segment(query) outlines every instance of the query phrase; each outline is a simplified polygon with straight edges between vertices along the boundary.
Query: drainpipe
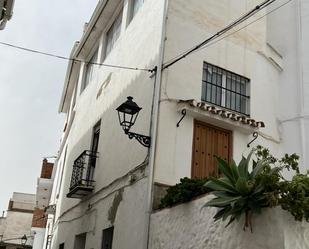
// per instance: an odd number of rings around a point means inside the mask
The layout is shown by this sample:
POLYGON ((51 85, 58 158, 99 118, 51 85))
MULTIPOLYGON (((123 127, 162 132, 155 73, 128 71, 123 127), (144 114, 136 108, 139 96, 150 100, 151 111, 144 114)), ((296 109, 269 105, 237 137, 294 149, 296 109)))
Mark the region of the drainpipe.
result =
POLYGON ((155 77, 153 97, 153 101, 151 123, 151 136, 152 142, 150 150, 148 179, 147 194, 146 212, 145 229, 145 234, 143 244, 143 248, 148 249, 150 245, 149 246, 150 234, 150 222, 152 210, 153 200, 154 176, 154 172, 156 149, 157 136, 159 113, 159 109, 161 94, 162 73, 164 60, 165 39, 166 33, 166 25, 168 9, 168 0, 164 0, 164 9, 162 19, 162 25, 161 42, 159 52, 159 57, 158 66, 154 77, 155 77))
POLYGON ((297 27, 297 42, 298 64, 298 81, 299 101, 300 99, 299 108, 299 122, 300 132, 301 150, 303 167, 305 167, 306 163, 307 163, 306 152, 306 131, 304 118, 305 114, 304 104, 305 104, 304 90, 303 71, 303 57, 302 52, 303 54, 302 47, 303 49, 302 38, 302 18, 301 14, 302 10, 302 3, 301 5, 302 0, 297 0, 296 5, 296 15, 297 21, 296 19, 297 27))

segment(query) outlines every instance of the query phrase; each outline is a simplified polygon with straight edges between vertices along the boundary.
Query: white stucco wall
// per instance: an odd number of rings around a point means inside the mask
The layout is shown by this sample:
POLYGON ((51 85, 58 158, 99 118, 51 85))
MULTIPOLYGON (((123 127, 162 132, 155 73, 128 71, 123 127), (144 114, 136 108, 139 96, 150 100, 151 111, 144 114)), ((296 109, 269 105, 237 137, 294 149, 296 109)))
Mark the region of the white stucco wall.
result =
POLYGON ((55 248, 61 243, 65 242, 65 248, 73 248, 75 237, 77 234, 87 233, 86 246, 85 248, 101 248, 103 230, 113 225, 114 227, 114 234, 113 249, 134 248, 139 249, 143 248, 142 240, 144 235, 145 205, 147 179, 146 178, 131 186, 126 188, 122 191, 117 191, 109 196, 101 200, 98 198, 91 200, 96 203, 89 208, 87 207, 89 203, 85 202, 74 209, 60 220, 56 227, 53 240, 53 248, 55 248), (113 206, 115 198, 120 192, 122 192, 119 206, 113 206), (111 212, 116 212, 112 215, 113 219, 111 219, 111 212))
POLYGON ((47 207, 48 206, 51 195, 53 183, 53 179, 38 178, 37 184, 36 199, 36 204, 38 208, 43 209, 47 207))
MULTIPOLYGON (((132 131, 142 134, 149 135, 150 129, 150 115, 154 82, 154 78, 150 78, 150 72, 115 69, 97 66, 95 79, 80 93, 83 76, 83 64, 80 70, 80 78, 77 85, 78 92, 75 107, 70 109, 74 109, 75 114, 71 129, 67 128, 67 139, 63 145, 58 160, 58 169, 56 175, 56 181, 52 195, 52 201, 57 204, 55 219, 55 224, 53 228, 53 248, 57 248, 59 244, 65 242, 65 248, 73 248, 75 235, 87 232, 86 248, 100 248, 102 240, 102 230, 108 227, 112 224, 108 219, 108 211, 111 207, 117 189, 128 183, 128 177, 118 180, 144 161, 148 153, 148 149, 142 146, 135 140, 128 139, 119 124, 116 108, 125 101, 127 96, 133 96, 135 102, 143 108, 132 131), (81 200, 67 198, 72 172, 73 162, 83 151, 90 149, 93 127, 101 119, 99 150, 94 177, 96 184, 92 195, 81 200), (106 79, 110 76, 110 81, 106 84, 106 79), (62 166, 63 168, 62 184, 61 179, 62 166), (66 146, 67 147, 67 155, 65 159, 66 146), (109 185, 116 180, 115 185, 109 185)), ((116 45, 103 63, 146 68, 153 68, 158 62, 158 54, 160 49, 163 8, 164 1, 147 0, 129 25, 126 21, 128 4, 132 1, 124 1, 124 12, 122 28, 122 32, 116 45)), ((145 238, 146 197, 147 179, 143 180, 125 189, 114 223, 114 248, 143 248, 141 240, 145 238)), ((112 13, 110 9, 109 12, 103 12, 103 18, 110 21, 104 25, 109 25, 112 18, 106 18, 112 13)), ((86 44, 82 54, 86 56, 85 50, 90 53, 91 48, 86 44)), ((97 40, 98 43, 102 41, 100 33, 97 40)), ((101 45, 100 52, 104 45, 104 41, 101 45)), ((109 1, 109 4, 114 4, 114 1, 109 1)), ((104 0, 98 4, 104 4, 104 0)), ((72 112, 66 115, 72 116, 72 112)))
POLYGON ((25 234, 28 238, 27 245, 32 245, 31 229, 33 214, 33 210, 35 206, 35 195, 33 194, 14 192, 10 200, 9 209, 6 213, 5 218, 0 218, 0 232, 3 236, 3 240, 10 239, 6 242, 8 243, 20 245, 21 243, 20 238, 25 234), (15 240, 10 240, 13 238, 19 238, 15 240))
MULTIPOLYGON (((246 77, 250 79, 250 117, 256 120, 265 122, 266 127, 260 129, 266 139, 261 136, 251 146, 261 144, 270 148, 273 153, 279 154, 280 133, 277 122, 278 114, 278 91, 279 85, 278 78, 281 71, 264 57, 269 56, 276 60, 266 43, 267 26, 265 18, 235 34, 205 49, 192 54, 165 70, 163 74, 159 123, 158 147, 156 158, 155 180, 160 183, 172 185, 178 182, 181 177, 191 177, 192 146, 193 140, 193 126, 195 117, 188 114, 177 129, 176 125, 182 115, 178 112, 176 100, 183 99, 194 99, 201 101, 203 62, 207 62, 246 77)), ((167 27, 165 55, 164 61, 166 62, 214 34, 238 17, 251 9, 262 1, 247 1, 243 0, 227 1, 216 1, 212 0, 198 1, 193 1, 189 4, 184 0, 171 0, 169 4, 167 27)), ((233 132, 233 146, 232 155, 236 161, 240 160, 242 155, 248 153, 247 143, 252 140, 252 132, 243 132, 234 127, 229 127, 233 132)), ((208 122, 206 118, 199 116, 198 120, 208 122)), ((265 10, 250 20, 250 21, 265 13, 265 10)))
MULTIPOLYGON (((126 137, 120 127, 115 109, 130 95, 143 108, 132 131, 148 135, 150 128, 150 116, 154 79, 150 79, 148 72, 113 69, 102 66, 96 67, 96 76, 81 94, 80 90, 83 79, 84 63, 82 63, 79 76, 75 75, 74 79, 79 79, 71 89, 71 95, 66 102, 70 104, 66 130, 63 136, 58 162, 56 178, 52 195, 52 204, 57 204, 53 234, 53 248, 57 248, 59 244, 65 242, 68 249, 73 248, 75 234, 87 233, 86 248, 98 248, 102 239, 102 230, 112 224, 107 218, 116 189, 111 183, 131 170, 144 161, 148 151, 137 142, 126 137), (94 193, 83 200, 67 198, 74 160, 85 150, 90 150, 92 128, 101 119, 99 154, 96 166, 94 179, 96 183, 94 193), (76 92, 76 104, 74 105, 74 87, 76 92)), ((247 77, 251 80, 251 117, 265 122, 266 128, 261 130, 264 137, 260 136, 253 145, 261 144, 270 148, 274 154, 279 155, 284 152, 301 152, 308 140, 301 143, 300 126, 279 125, 284 110, 293 115, 298 109, 294 105, 286 107, 286 99, 299 100, 298 90, 288 95, 291 86, 282 82, 282 76, 288 82, 296 82, 293 54, 291 51, 295 49, 293 39, 282 59, 267 43, 271 38, 268 33, 275 33, 276 21, 262 20, 208 48, 192 55, 163 72, 157 148, 155 163, 155 181, 167 184, 175 184, 180 178, 191 175, 193 123, 195 117, 187 115, 178 129, 175 125, 181 117, 175 99, 200 99, 203 61, 208 62, 247 77), (278 68, 271 60, 279 64, 278 68), (283 140, 286 146, 281 146, 283 140), (285 94, 281 95, 284 88, 285 94)), ((253 1, 237 0, 233 1, 195 0, 188 3, 184 0, 170 0, 168 14, 164 62, 170 59, 214 33, 262 1, 253 1)), ((104 63, 145 68, 151 68, 158 64, 158 55, 161 38, 163 1, 147 0, 131 23, 126 22, 130 0, 125 0, 123 7, 124 11, 121 35, 116 45, 104 63)), ((146 184, 145 179, 137 184, 126 188, 115 219, 115 248, 140 248, 143 231, 146 184)), ((116 8, 109 7, 104 13, 100 25, 93 29, 93 35, 86 43, 78 57, 87 60, 95 44, 100 44, 100 55, 104 49, 104 36, 99 30, 107 31, 116 8)), ((237 162, 243 153, 249 152, 246 145, 252 138, 250 133, 232 127, 233 133, 233 157, 237 162)), ((117 187, 122 187, 128 179, 117 182, 117 187)), ((166 229, 161 240, 166 239, 169 234, 166 229)), ((165 243, 159 240, 158 245, 164 248, 165 243)), ((110 6, 115 6, 118 1, 110 1, 110 6)), ((222 233, 221 227, 215 229, 222 233)), ((292 23, 289 28, 294 29, 292 23)), ((152 216, 158 217, 159 213, 152 216)))
POLYGON ((308 71, 309 65, 308 54, 309 28, 309 21, 308 16, 309 12, 308 1, 298 0, 290 3, 268 17, 268 27, 267 40, 282 56, 284 69, 279 76, 279 97, 278 122, 282 136, 282 151, 289 153, 298 153, 301 157, 301 164, 302 170, 308 169, 309 157, 308 153, 309 149, 309 125, 308 119, 309 117, 309 75, 308 71))
POLYGON ((31 231, 34 237, 33 238, 33 243, 32 248, 35 249, 45 249, 44 246, 44 241, 46 229, 44 228, 32 228, 31 231))
POLYGON ((9 200, 13 202, 13 204, 12 208, 16 209, 20 209, 32 211, 34 208, 36 204, 36 198, 35 194, 30 194, 24 193, 14 192, 12 198, 9 200))
MULTIPOLYGON (((125 101, 127 96, 133 96, 135 101, 143 108, 135 125, 131 131, 147 135, 149 134, 150 126, 150 113, 152 101, 152 93, 154 80, 149 78, 150 74, 147 72, 113 69, 102 67, 98 67, 96 72, 97 76, 86 88, 82 93, 78 90, 77 99, 75 109, 75 118, 67 140, 68 147, 67 156, 63 178, 63 187, 60 193, 63 202, 60 204, 62 211, 79 202, 78 201, 65 199, 69 187, 72 171, 73 161, 85 150, 90 149, 92 130, 95 124, 101 119, 101 127, 99 147, 99 157, 97 161, 94 180, 96 181, 96 191, 112 182, 116 178, 123 175, 144 161, 147 154, 147 148, 143 147, 135 140, 128 140, 119 124, 116 108, 125 101), (111 80, 108 85, 102 85, 111 73, 111 80)), ((161 32, 163 3, 159 1, 147 1, 132 21, 127 27, 123 27, 122 33, 115 47, 103 63, 109 64, 132 65, 144 68, 150 68, 157 64, 157 59, 161 37, 161 32), (141 44, 147 44, 147 49, 140 50, 141 44)), ((77 89, 80 89, 81 82, 81 78, 77 89)), ((126 9, 126 2, 124 9, 126 9)))
MULTIPOLYGON (((15 211, 8 211, 6 216, 5 227, 3 233, 3 240, 7 239, 16 238, 20 238, 24 235, 28 236, 31 236, 31 227, 33 215, 32 213, 19 212, 15 211)), ((17 240, 12 240, 8 241, 9 243, 16 244, 21 244, 21 240, 19 239, 15 239, 17 240)), ((32 245, 32 239, 29 237, 27 243, 27 245, 32 245)))
POLYGON ((216 208, 202 208, 204 204, 213 197, 207 196, 188 203, 179 205, 175 207, 162 210, 152 214, 151 221, 151 226, 150 249, 236 249, 304 249, 309 248, 309 224, 305 222, 296 222, 292 216, 280 208, 270 209, 263 210, 262 214, 253 216, 253 234, 249 229, 243 231, 244 218, 238 223, 234 223, 225 229, 226 222, 219 221, 215 223, 212 218, 216 212, 216 208))
POLYGON ((3 235, 5 229, 6 223, 6 218, 4 217, 0 217, 0 235, 3 235))

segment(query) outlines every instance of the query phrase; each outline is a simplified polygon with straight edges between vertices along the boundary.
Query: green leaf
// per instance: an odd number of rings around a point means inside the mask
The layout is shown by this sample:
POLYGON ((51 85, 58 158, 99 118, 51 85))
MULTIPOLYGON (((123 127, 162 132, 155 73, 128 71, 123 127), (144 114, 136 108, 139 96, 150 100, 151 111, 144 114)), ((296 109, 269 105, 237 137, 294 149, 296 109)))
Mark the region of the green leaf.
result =
POLYGON ((236 188, 238 192, 242 195, 246 195, 250 193, 250 189, 247 182, 245 178, 241 177, 240 177, 237 182, 236 184, 236 188))
POLYGON ((251 177, 252 179, 256 177, 257 175, 261 173, 265 166, 265 164, 267 161, 267 159, 263 159, 257 162, 255 167, 253 169, 251 173, 251 177))
POLYGON ((240 178, 241 177, 248 178, 249 174, 248 170, 250 161, 252 155, 255 150, 253 149, 252 149, 248 156, 247 157, 246 159, 243 155, 241 162, 240 161, 238 168, 240 178))
POLYGON ((232 216, 229 221, 227 225, 225 227, 227 228, 231 223, 235 221, 235 216, 232 216))
POLYGON ((237 166, 235 161, 233 159, 231 164, 231 166, 230 164, 232 174, 234 179, 235 179, 235 183, 236 183, 239 177, 238 167, 237 166))
POLYGON ((231 169, 228 164, 224 160, 217 156, 214 157, 216 158, 218 162, 218 166, 220 170, 224 175, 226 177, 233 183, 235 183, 236 182, 233 176, 231 169))
POLYGON ((225 191, 231 193, 237 193, 237 191, 232 184, 229 183, 223 179, 222 178, 218 179, 212 178, 212 179, 208 181, 205 185, 207 188, 217 191, 225 191))
POLYGON ((212 191, 214 192, 210 192, 217 197, 221 197, 225 198, 225 197, 229 198, 230 197, 234 197, 238 195, 232 193, 221 191, 212 191))
POLYGON ((226 198, 218 197, 213 199, 206 203, 206 206, 215 207, 223 207, 229 205, 231 205, 231 203, 236 201, 240 199, 241 197, 239 196, 237 197, 224 197, 226 198))
POLYGON ((218 219, 223 219, 226 215, 232 208, 229 206, 227 206, 219 210, 213 218, 216 220, 214 221, 220 220, 218 219))

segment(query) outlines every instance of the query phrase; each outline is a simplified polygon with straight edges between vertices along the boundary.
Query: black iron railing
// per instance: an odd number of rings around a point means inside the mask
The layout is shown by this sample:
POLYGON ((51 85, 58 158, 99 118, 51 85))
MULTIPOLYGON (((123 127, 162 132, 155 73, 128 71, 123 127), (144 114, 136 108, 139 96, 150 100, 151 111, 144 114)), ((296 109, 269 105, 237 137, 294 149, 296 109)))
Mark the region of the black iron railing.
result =
POLYGON ((70 186, 70 192, 78 187, 94 187, 93 175, 94 169, 96 162, 97 156, 97 152, 94 152, 86 150, 74 161, 73 168, 72 176, 70 186))

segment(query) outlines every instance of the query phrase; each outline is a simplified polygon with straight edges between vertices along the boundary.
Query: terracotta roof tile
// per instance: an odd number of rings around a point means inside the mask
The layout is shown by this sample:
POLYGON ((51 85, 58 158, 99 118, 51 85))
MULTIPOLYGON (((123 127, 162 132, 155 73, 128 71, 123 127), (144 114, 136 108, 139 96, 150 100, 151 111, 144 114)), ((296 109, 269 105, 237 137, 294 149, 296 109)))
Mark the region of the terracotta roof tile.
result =
POLYGON ((251 126, 255 128, 264 128, 266 124, 262 121, 257 121, 247 116, 223 109, 217 107, 206 103, 204 102, 198 102, 198 101, 194 99, 189 99, 191 100, 180 100, 177 102, 181 103, 185 103, 191 106, 192 107, 208 112, 214 115, 218 115, 224 118, 230 119, 231 120, 235 122, 239 122, 242 124, 251 126))

